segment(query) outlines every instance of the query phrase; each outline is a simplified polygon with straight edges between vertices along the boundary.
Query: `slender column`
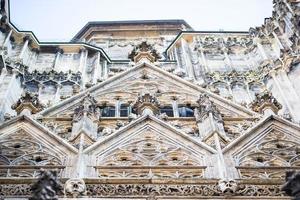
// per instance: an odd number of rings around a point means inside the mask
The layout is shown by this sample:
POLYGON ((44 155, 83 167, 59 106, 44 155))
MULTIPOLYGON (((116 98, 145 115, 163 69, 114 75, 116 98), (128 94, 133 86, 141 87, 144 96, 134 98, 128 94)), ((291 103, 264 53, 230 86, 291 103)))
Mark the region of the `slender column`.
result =
MULTIPOLYGON (((7 69, 4 67, 2 70, 0 77, 0 85, 2 85, 3 80, 6 75, 7 75, 7 69)), ((0 88, 1 88, 1 87, 0 86, 0 88)))
POLYGON ((59 60, 61 56, 61 54, 65 53, 64 52, 63 49, 58 48, 56 54, 56 55, 54 63, 54 67, 52 68, 57 69, 59 64, 59 60))
POLYGON ((258 38, 254 38, 253 40, 257 46, 258 49, 260 53, 264 60, 268 59, 268 58, 262 45, 260 42, 260 39, 258 38))
POLYGON ((20 54, 19 53, 19 58, 22 59, 26 50, 28 47, 29 42, 29 38, 27 37, 25 37, 24 40, 25 41, 20 54))
POLYGON ((272 34, 274 37, 276 41, 278 46, 279 46, 280 49, 284 49, 284 48, 276 33, 274 32, 272 32, 272 34))
POLYGON ((2 45, 2 48, 7 45, 7 44, 9 41, 12 34, 12 30, 11 29, 7 36, 5 40, 2 45))
POLYGON ((104 60, 104 72, 103 76, 106 80, 108 77, 108 69, 107 62, 108 61, 104 60))
POLYGON ((96 81, 100 78, 101 72, 100 59, 101 55, 100 52, 97 52, 96 58, 95 69, 94 67, 93 82, 94 84, 98 82, 96 81))
POLYGON ((225 58, 225 62, 229 67, 232 71, 233 67, 233 66, 231 61, 227 52, 228 51, 225 47, 223 50, 223 51, 225 58))
POLYGON ((210 71, 209 67, 207 63, 207 61, 205 57, 204 50, 203 52, 203 47, 201 43, 201 39, 199 37, 199 43, 198 41, 199 45, 199 49, 201 56, 202 62, 204 66, 205 71, 209 72, 210 71))
POLYGON ((245 85, 246 83, 246 90, 250 101, 254 100, 252 95, 251 94, 249 86, 249 85, 246 81, 245 85))
POLYGON ((180 69, 181 68, 180 63, 180 62, 177 49, 175 44, 174 48, 175 58, 177 62, 177 68, 180 69))
POLYGON ((216 149, 218 153, 218 162, 219 178, 221 179, 225 179, 223 178, 227 177, 226 170, 226 165, 224 159, 223 152, 222 154, 222 149, 220 143, 219 137, 217 133, 214 133, 214 138, 216 149))
POLYGON ((296 117, 294 114, 294 112, 288 100, 286 95, 283 91, 279 82, 277 78, 276 71, 272 70, 270 73, 271 76, 274 81, 275 84, 279 91, 281 97, 288 109, 293 118, 295 119, 296 117))
POLYGON ((172 105, 174 117, 179 117, 179 113, 178 108, 177 100, 175 97, 172 102, 172 105))
POLYGON ((60 91, 62 87, 62 86, 63 85, 59 84, 56 86, 57 90, 56 88, 56 93, 54 98, 54 102, 59 102, 60 100, 60 91))
POLYGON ((183 38, 181 38, 181 42, 182 54, 183 54, 182 56, 184 60, 185 64, 185 70, 189 77, 190 78, 196 79, 195 78, 195 74, 194 76, 193 68, 192 64, 189 58, 189 56, 185 50, 186 42, 183 38))
POLYGON ((78 69, 78 71, 82 74, 83 74, 85 67, 86 63, 86 59, 85 55, 87 51, 86 50, 85 48, 81 48, 79 52, 80 54, 80 63, 78 69))
POLYGON ((115 117, 120 117, 120 108, 121 104, 119 99, 118 98, 115 104, 115 117))

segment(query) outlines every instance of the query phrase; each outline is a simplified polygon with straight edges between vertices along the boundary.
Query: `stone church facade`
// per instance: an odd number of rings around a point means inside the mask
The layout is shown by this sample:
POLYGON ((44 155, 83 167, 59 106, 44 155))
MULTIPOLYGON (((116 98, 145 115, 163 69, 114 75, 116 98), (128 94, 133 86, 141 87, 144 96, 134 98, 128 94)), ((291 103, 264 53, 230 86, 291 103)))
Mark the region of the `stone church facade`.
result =
POLYGON ((274 0, 273 14, 261 26, 250 28, 248 32, 217 32, 195 31, 184 20, 89 22, 70 42, 64 43, 39 42, 32 32, 18 30, 10 21, 9 1, 1 0, 0 39, 0 107, 0 199, 27 199, 32 195, 31 187, 43 170, 56 171, 64 189, 58 195, 60 199, 199 199, 291 199, 281 191, 286 171, 300 170, 300 139, 300 0, 274 0))

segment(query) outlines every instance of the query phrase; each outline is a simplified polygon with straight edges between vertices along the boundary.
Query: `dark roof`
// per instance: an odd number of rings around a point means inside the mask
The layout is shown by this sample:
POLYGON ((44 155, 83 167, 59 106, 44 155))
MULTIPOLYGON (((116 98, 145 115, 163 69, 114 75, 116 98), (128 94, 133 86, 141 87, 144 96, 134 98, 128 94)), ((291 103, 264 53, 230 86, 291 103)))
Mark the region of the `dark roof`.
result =
POLYGON ((114 26, 123 25, 167 25, 183 25, 190 31, 194 30, 193 29, 185 20, 179 19, 172 19, 170 20, 140 20, 120 21, 97 21, 89 22, 73 37, 71 41, 75 41, 81 37, 88 29, 92 27, 103 26, 109 26, 116 25, 114 26))

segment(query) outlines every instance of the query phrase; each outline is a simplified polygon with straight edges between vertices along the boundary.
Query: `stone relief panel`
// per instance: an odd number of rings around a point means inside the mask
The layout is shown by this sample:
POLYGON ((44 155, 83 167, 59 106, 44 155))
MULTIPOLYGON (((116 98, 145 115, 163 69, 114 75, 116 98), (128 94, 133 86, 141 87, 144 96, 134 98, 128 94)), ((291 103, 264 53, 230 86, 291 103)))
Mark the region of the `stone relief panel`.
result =
POLYGON ((20 129, 20 131, 14 133, 7 136, 1 137, 0 148, 0 168, 1 170, 0 177, 16 177, 20 178, 31 177, 38 177, 40 173, 40 168, 57 169, 60 176, 63 170, 64 158, 56 154, 52 151, 41 144, 24 131, 20 129))
POLYGON ((283 179, 285 176, 285 170, 300 169, 299 158, 300 153, 299 146, 299 142, 296 140, 289 137, 283 132, 274 130, 269 133, 261 140, 254 146, 235 158, 236 160, 236 165, 241 177, 246 179, 259 178, 263 179, 278 178, 283 179))

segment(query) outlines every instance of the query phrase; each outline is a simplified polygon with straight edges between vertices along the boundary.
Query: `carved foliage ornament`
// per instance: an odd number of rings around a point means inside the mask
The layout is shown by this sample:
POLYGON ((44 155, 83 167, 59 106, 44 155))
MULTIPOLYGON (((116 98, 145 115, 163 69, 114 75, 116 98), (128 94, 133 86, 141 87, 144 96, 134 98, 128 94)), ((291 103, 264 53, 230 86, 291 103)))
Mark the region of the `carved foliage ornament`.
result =
POLYGON ((12 105, 12 109, 16 110, 16 111, 18 114, 22 112, 24 109, 28 109, 34 114, 42 110, 45 106, 39 101, 38 94, 32 93, 28 92, 30 91, 25 91, 21 96, 19 100, 14 104, 12 105))
POLYGON ((252 102, 251 106, 254 111, 257 112, 262 113, 266 108, 270 108, 275 113, 277 113, 282 107, 282 106, 275 98, 272 94, 272 93, 266 90, 265 91, 261 93, 257 93, 256 95, 256 99, 252 102))
POLYGON ((137 62, 143 57, 145 57, 152 62, 156 62, 157 60, 161 58, 161 56, 159 54, 151 45, 147 44, 147 42, 142 42, 142 43, 135 47, 132 51, 128 56, 128 58, 135 62, 137 62))
POLYGON ((79 121, 84 115, 92 117, 96 119, 98 119, 100 116, 100 112, 99 108, 97 104, 97 102, 94 97, 93 97, 89 94, 87 94, 80 103, 80 105, 76 108, 75 108, 74 112, 74 116, 73 117, 74 121, 79 121))
POLYGON ((197 99, 198 106, 195 111, 195 116, 197 121, 200 122, 201 122, 208 117, 209 113, 213 113, 212 114, 215 120, 217 120, 217 122, 223 122, 221 114, 214 103, 210 100, 207 94, 200 94, 198 101, 197 99))

